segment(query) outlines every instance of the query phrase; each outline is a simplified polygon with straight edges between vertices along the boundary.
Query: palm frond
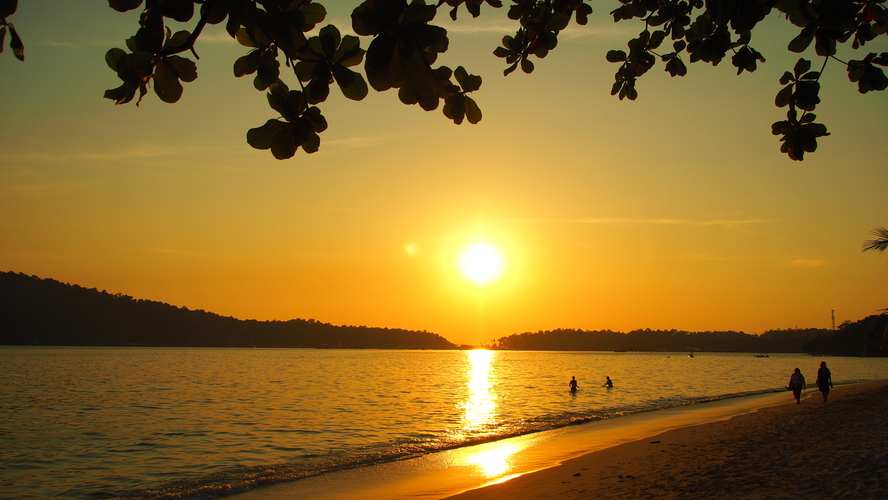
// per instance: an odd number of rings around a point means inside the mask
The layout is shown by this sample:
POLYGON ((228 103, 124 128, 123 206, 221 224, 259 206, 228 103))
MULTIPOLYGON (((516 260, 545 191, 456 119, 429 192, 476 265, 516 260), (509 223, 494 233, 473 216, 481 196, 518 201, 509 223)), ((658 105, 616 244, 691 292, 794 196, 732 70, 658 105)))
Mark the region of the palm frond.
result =
POLYGON ((869 233, 877 237, 876 239, 864 241, 862 245, 862 253, 871 250, 875 250, 881 253, 888 249, 888 229, 881 227, 876 227, 869 233))

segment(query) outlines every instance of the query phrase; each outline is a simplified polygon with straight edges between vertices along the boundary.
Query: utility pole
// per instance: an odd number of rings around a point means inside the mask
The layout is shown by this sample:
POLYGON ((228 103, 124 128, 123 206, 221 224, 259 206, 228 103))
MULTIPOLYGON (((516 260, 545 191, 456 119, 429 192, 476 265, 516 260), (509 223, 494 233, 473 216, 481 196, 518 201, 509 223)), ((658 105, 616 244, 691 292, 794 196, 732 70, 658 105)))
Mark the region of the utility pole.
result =
POLYGON ((832 321, 832 330, 834 331, 836 330, 835 317, 835 310, 833 310, 831 311, 832 321))

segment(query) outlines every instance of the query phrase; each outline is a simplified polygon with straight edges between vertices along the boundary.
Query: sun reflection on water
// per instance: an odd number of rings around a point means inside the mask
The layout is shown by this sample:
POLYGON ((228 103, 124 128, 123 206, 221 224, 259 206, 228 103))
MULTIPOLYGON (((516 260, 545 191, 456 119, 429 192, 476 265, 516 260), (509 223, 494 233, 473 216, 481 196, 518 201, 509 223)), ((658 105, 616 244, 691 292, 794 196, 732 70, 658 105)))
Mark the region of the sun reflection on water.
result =
POLYGON ((464 405, 464 420, 463 429, 467 431, 476 431, 481 430, 496 423, 496 396, 492 390, 492 360, 495 352, 486 350, 465 351, 469 361, 467 386, 468 390, 468 398, 464 405))
MULTIPOLYGON (((463 428, 464 432, 483 433, 497 425, 497 396, 493 388, 494 373, 492 362, 496 354, 495 351, 481 350, 465 351, 468 359, 467 376, 468 397, 464 404, 463 428)), ((500 477, 510 471, 512 467, 510 457, 523 447, 513 444, 497 442, 470 448, 463 459, 465 463, 478 469, 479 473, 486 478, 500 477)))
POLYGON ((512 469, 512 465, 510 457, 525 447, 514 444, 492 443, 484 448, 489 448, 466 457, 466 462, 479 468, 480 471, 484 477, 491 478, 500 476, 508 472, 512 469))

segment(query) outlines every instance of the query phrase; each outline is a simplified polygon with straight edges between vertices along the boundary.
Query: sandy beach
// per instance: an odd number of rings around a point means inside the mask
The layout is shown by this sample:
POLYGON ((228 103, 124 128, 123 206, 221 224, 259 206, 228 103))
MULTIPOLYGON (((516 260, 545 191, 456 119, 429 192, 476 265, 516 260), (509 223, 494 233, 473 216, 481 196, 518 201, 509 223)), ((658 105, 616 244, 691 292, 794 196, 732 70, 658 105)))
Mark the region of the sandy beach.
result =
POLYGON ((623 444, 566 461, 560 465, 450 497, 449 500, 614 499, 684 498, 751 499, 865 499, 888 498, 888 381, 834 388, 825 404, 816 389, 805 391, 801 404, 793 404, 791 394, 786 394, 787 404, 765 408, 727 420, 672 430, 650 438, 623 444))

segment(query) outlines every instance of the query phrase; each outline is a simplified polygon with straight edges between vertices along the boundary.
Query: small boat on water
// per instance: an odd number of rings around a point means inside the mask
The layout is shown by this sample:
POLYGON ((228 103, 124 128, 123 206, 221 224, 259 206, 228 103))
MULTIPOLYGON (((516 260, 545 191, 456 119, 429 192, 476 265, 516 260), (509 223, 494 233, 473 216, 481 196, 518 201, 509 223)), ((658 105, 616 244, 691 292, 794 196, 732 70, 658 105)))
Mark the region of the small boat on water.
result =
POLYGON ((694 355, 692 353, 688 353, 688 357, 690 358, 694 358, 694 355))
POLYGON ((753 357, 757 358, 769 358, 769 355, 767 354, 758 354, 753 357))

